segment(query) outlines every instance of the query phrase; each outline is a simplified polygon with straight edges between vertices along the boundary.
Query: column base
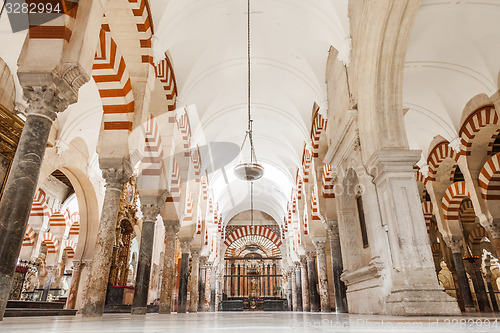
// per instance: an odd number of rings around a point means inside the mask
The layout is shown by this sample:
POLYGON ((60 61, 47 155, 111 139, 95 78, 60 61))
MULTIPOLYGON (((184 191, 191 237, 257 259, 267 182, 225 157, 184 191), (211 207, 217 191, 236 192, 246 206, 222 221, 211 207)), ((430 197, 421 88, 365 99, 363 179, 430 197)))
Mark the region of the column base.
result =
POLYGON ((94 305, 88 305, 82 309, 82 316, 85 317, 102 317, 103 315, 104 308, 100 306, 94 305))
POLYGON ((133 307, 131 311, 131 314, 134 315, 145 315, 147 312, 147 307, 133 307))
POLYGON ((426 316, 430 315, 435 316, 457 316, 462 315, 456 299, 446 294, 442 288, 431 285, 419 285, 421 286, 405 287, 400 289, 394 288, 386 299, 386 315, 411 316, 426 316))

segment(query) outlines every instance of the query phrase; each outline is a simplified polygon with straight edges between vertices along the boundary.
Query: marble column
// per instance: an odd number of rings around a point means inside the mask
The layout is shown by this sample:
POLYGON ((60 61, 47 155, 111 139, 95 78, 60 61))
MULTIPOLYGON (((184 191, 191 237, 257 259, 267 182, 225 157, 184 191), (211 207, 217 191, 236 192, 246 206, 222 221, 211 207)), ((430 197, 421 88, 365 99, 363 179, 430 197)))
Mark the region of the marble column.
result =
POLYGON ((288 308, 287 306, 288 311, 292 311, 293 293, 292 277, 292 273, 290 269, 285 273, 287 277, 287 298, 288 308))
POLYGON ((110 167, 102 169, 103 177, 106 181, 106 188, 98 234, 93 257, 91 270, 86 291, 82 313, 84 317, 97 317, 103 314, 109 276, 118 215, 121 194, 124 184, 128 181, 131 174, 131 168, 126 162, 121 166, 110 167))
POLYGON ((310 312, 310 302, 309 283, 307 267, 307 260, 305 256, 301 256, 300 259, 301 279, 302 301, 302 307, 304 312, 310 312))
POLYGON ((41 298, 40 300, 43 302, 47 301, 47 300, 50 290, 52 284, 54 279, 55 270, 55 266, 47 266, 45 267, 47 274, 44 283, 41 298))
POLYGON ((170 314, 172 311, 172 300, 174 288, 176 284, 176 279, 174 278, 175 272, 176 238, 179 231, 180 225, 178 220, 164 220, 165 232, 165 245, 163 259, 163 267, 160 299, 159 314, 170 314))
POLYGON ((72 273, 70 289, 68 293, 68 296, 65 307, 67 309, 75 309, 76 302, 78 290, 80 282, 81 272, 82 266, 85 265, 78 260, 73 260, 73 269, 72 273))
POLYGON ((463 237, 448 237, 445 241, 451 250, 456 273, 457 273, 458 287, 464 304, 465 312, 475 312, 475 308, 468 279, 466 272, 464 263, 462 257, 463 241, 463 237))
POLYGON ((320 294, 321 312, 331 312, 331 306, 330 301, 328 281, 327 272, 327 266, 325 248, 325 241, 321 240, 315 240, 314 245, 316 249, 316 252, 318 264, 318 278, 320 294))
POLYGON ((346 291, 346 287, 344 283, 340 278, 343 272, 342 253, 340 239, 339 235, 338 220, 326 220, 327 231, 329 236, 330 246, 330 250, 333 274, 333 282, 335 297, 335 307, 337 313, 348 313, 348 309, 346 291))
POLYGON ((211 289, 212 271, 213 267, 211 263, 207 263, 206 266, 205 287, 205 312, 210 312, 211 296, 211 289))
POLYGON ((296 265, 295 275, 297 292, 297 309, 296 311, 302 312, 303 310, 302 290, 302 281, 301 276, 302 274, 300 264, 301 263, 297 262, 296 265))
POLYGON ((210 312, 215 312, 216 310, 216 299, 217 293, 216 295, 217 289, 217 268, 216 266, 212 266, 210 282, 210 312))
POLYGON ((290 269, 291 280, 292 294, 292 309, 293 311, 297 311, 298 298, 297 293, 298 295, 297 288, 296 275, 295 268, 295 264, 292 265, 290 269))
POLYGON ((317 273, 315 259, 315 251, 308 251, 306 254, 307 262, 307 266, 309 285, 310 308, 311 312, 319 312, 319 308, 320 300, 319 294, 317 292, 317 273))
POLYGON ((145 315, 147 312, 147 303, 150 280, 155 230, 155 225, 158 214, 159 215, 162 202, 156 197, 147 197, 141 196, 141 211, 143 215, 142 229, 136 278, 133 303, 131 313, 138 315, 145 315))
POLYGON ((199 280, 199 294, 198 307, 197 311, 200 312, 205 312, 205 293, 206 271, 206 264, 207 258, 205 257, 200 257, 200 270, 199 275, 200 273, 199 280))
POLYGON ((189 262, 190 246, 190 242, 183 241, 181 244, 182 253, 179 283, 178 302, 178 308, 177 313, 186 313, 187 309, 187 294, 188 290, 189 270, 189 262))
POLYGON ((492 312, 491 309, 486 291, 486 288, 481 270, 481 259, 477 258, 471 258, 469 259, 465 259, 465 266, 473 283, 474 288, 477 302, 480 312, 492 312))
POLYGON ((192 260, 192 264, 190 284, 190 303, 189 312, 194 313, 198 312, 199 290, 199 264, 200 254, 199 250, 192 249, 191 252, 192 260))
POLYGON ((485 272, 485 279, 487 284, 489 297, 492 305, 493 311, 498 312, 499 308, 494 290, 492 284, 491 262, 491 256, 489 253, 484 260, 486 274, 485 272))
POLYGON ((0 265, 0 321, 2 320, 11 288, 11 285, 25 233, 26 228, 37 185, 51 127, 59 112, 63 111, 70 105, 66 98, 53 87, 24 87, 24 96, 29 104, 27 111, 28 115, 24 126, 10 170, 0 204, 0 256, 1 260, 0 265))

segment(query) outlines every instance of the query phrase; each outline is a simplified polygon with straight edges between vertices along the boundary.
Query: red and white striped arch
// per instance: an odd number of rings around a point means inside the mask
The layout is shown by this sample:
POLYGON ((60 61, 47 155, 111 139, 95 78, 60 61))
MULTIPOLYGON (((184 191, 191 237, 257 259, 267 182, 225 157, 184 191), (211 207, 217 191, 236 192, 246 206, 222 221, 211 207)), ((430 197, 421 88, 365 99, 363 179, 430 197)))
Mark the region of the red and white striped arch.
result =
POLYGON ((303 180, 304 182, 308 182, 309 180, 310 166, 311 166, 313 156, 312 155, 310 151, 304 146, 304 148, 302 160, 302 164, 304 175, 303 180))
POLYGON ((65 240, 63 244, 63 251, 66 251, 68 258, 74 258, 76 251, 76 243, 71 240, 65 240))
POLYGON ((165 54, 165 58, 158 64, 155 67, 156 76, 160 81, 164 90, 166 98, 167 107, 169 111, 174 111, 176 108, 177 88, 176 83, 173 67, 171 62, 167 54, 165 54))
POLYGON ((442 200, 442 206, 444 213, 445 218, 448 222, 457 221, 458 223, 459 217, 459 212, 460 206, 462 202, 465 198, 470 198, 470 195, 466 189, 466 182, 456 182, 451 184, 446 191, 442 200))
POLYGON ((144 153, 142 161, 142 171, 141 169, 142 176, 151 177, 159 177, 161 174, 163 155, 163 151, 162 147, 161 138, 158 125, 154 116, 150 114, 147 123, 146 121, 145 136, 145 140, 144 153))
POLYGON ((166 199, 166 202, 179 202, 180 200, 180 172, 179 167, 175 158, 176 157, 172 157, 171 173, 171 177, 170 194, 166 199))
POLYGON ((476 216, 473 206, 472 201, 468 200, 465 201, 464 200, 460 206, 459 213, 459 214, 461 222, 464 224, 472 225, 475 224, 475 220, 476 216))
POLYGON ((487 231, 481 226, 478 225, 473 229, 469 235, 468 240, 469 244, 472 245, 479 245, 481 241, 484 237, 488 237, 487 231))
POLYGON ((478 178, 478 182, 480 186, 482 193, 482 197, 486 200, 500 200, 500 154, 495 154, 486 162, 481 171, 478 178))
POLYGON ((50 229, 52 233, 59 235, 63 235, 66 230, 66 228, 70 223, 70 222, 66 217, 64 214, 59 211, 54 211, 50 217, 49 220, 50 229))
POLYGON ((176 116, 176 120, 177 126, 181 134, 183 141, 183 145, 186 150, 185 151, 185 156, 189 156, 189 152, 188 149, 190 148, 191 132, 191 127, 188 114, 187 114, 186 110, 180 110, 181 114, 180 114, 176 116))
POLYGON ((426 225, 427 230, 428 234, 430 232, 430 228, 431 220, 434 214, 433 206, 432 202, 428 201, 424 201, 426 202, 422 202, 422 208, 426 225))
POLYGON ((22 245, 24 247, 34 246, 35 233, 32 227, 28 224, 26 230, 24 238, 22 245))
POLYGON ((333 169, 331 165, 329 164, 324 164, 323 166, 322 181, 322 194, 323 198, 335 198, 335 194, 333 180, 333 169))
POLYGON ((151 55, 151 49, 152 43, 151 39, 153 35, 153 23, 150 11, 149 4, 147 0, 127 0, 131 5, 137 28, 137 31, 140 37, 140 46, 144 51, 142 57, 142 63, 148 63, 153 66, 153 58, 151 55))
POLYGON ((315 185, 312 191, 311 196, 311 217, 312 221, 321 221, 319 204, 318 195, 318 190, 316 185, 315 185))
POLYGON ((318 157, 320 142, 321 133, 326 130, 327 124, 327 120, 323 118, 319 112, 320 108, 315 102, 314 105, 314 110, 313 115, 314 113, 311 131, 311 139, 313 151, 313 157, 318 157))
POLYGON ((455 152, 449 145, 449 141, 442 141, 435 146, 431 151, 427 160, 427 164, 429 165, 429 175, 428 180, 435 181, 435 177, 438 169, 442 161, 448 158, 452 159, 456 162, 459 157, 455 152))
POLYGON ((59 243, 56 237, 56 236, 51 233, 45 233, 42 235, 42 239, 41 244, 45 244, 47 248, 47 252, 50 253, 57 253, 58 247, 59 247, 59 243))
MULTIPOLYGON (((482 107, 470 114, 464 122, 459 132, 459 136, 461 140, 462 145, 465 147, 467 155, 470 155, 471 151, 470 149, 472 145, 473 141, 475 137, 482 129, 488 125, 497 125, 499 121, 499 118, 494 106, 495 105, 488 105, 483 107, 482 107)), ((495 130, 495 138, 497 132, 495 130)))
POLYGON ((196 182, 200 182, 201 166, 201 156, 200 151, 198 146, 197 148, 193 149, 190 150, 190 154, 191 162, 193 167, 194 173, 195 179, 196 177, 196 182))
POLYGON ((272 241, 277 247, 281 246, 282 242, 280 236, 278 235, 272 230, 264 226, 254 226, 253 233, 251 230, 251 226, 243 226, 226 235, 224 243, 226 246, 230 246, 234 242, 240 238, 251 235, 258 235, 266 238, 272 241))
POLYGON ((97 85, 103 106, 103 122, 105 131, 127 131, 127 135, 132 129, 134 118, 135 105, 131 82, 126 63, 120 52, 116 43, 111 36, 109 25, 103 24, 100 32, 99 43, 94 61, 92 73, 93 78, 97 85))
MULTIPOLYGON (((72 31, 74 28, 74 21, 76 17, 78 9, 78 1, 65 1, 50 1, 52 4, 54 9, 56 9, 56 5, 59 6, 59 10, 64 13, 64 14, 57 18, 43 24, 34 24, 29 26, 29 38, 32 39, 55 40, 61 40, 66 42, 64 43, 69 43, 72 35, 72 31)), ((39 22, 38 18, 46 14, 36 12, 28 11, 29 22, 39 22)), ((41 1, 25 1, 29 4, 32 3, 37 4, 41 1)), ((48 1, 45 1, 40 3, 43 3, 48 1)))

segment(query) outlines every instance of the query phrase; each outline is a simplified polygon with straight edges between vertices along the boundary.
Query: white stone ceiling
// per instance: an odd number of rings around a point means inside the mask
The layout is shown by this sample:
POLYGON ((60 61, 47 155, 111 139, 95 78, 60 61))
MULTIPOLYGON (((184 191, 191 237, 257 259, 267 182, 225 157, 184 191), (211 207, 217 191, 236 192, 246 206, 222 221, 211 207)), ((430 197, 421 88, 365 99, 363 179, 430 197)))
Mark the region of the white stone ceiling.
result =
MULTIPOLYGON (((265 211, 278 221, 282 221, 285 208, 295 176, 296 169, 300 165, 304 143, 309 139, 313 102, 326 106, 326 87, 325 80, 326 64, 330 45, 345 51, 349 25, 347 17, 347 0, 252 0, 252 109, 256 152, 258 161, 266 165, 265 177, 255 183, 255 208, 265 211)), ((246 106, 247 102, 247 0, 150 0, 155 24, 155 55, 167 50, 172 59, 179 91, 178 107, 194 105, 198 113, 189 117, 198 118, 201 128, 193 129, 199 142, 230 142, 241 146, 247 124, 246 106)), ((225 168, 226 177, 219 171, 212 175, 210 182, 222 210, 225 223, 240 211, 248 209, 250 204, 248 184, 235 178, 232 174, 232 164, 225 168)))
POLYGON ((468 101, 477 94, 484 93, 490 96, 498 90, 498 76, 500 68, 499 56, 500 52, 500 0, 423 0, 413 28, 408 50, 404 79, 404 107, 410 109, 405 118, 410 146, 415 149, 421 149, 426 158, 432 139, 438 134, 451 141, 458 136, 462 112, 468 101))

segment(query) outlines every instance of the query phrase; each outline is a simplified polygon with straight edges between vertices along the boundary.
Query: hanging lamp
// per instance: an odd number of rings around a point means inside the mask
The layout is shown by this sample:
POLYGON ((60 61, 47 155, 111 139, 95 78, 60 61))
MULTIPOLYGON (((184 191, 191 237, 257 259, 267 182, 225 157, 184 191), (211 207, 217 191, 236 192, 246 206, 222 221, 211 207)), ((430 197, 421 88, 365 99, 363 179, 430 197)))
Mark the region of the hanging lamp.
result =
MULTIPOLYGON (((248 6, 247 11, 247 48, 248 82, 247 86, 248 98, 247 104, 248 112, 248 126, 240 151, 242 157, 247 137, 250 145, 250 162, 242 162, 235 166, 234 171, 235 174, 239 179, 252 182, 261 178, 264 173, 264 169, 262 165, 257 162, 254 146, 253 137, 253 120, 251 116, 251 36, 250 5, 250 0, 246 1, 248 6)), ((252 185, 252 193, 253 191, 253 183, 252 185)))

